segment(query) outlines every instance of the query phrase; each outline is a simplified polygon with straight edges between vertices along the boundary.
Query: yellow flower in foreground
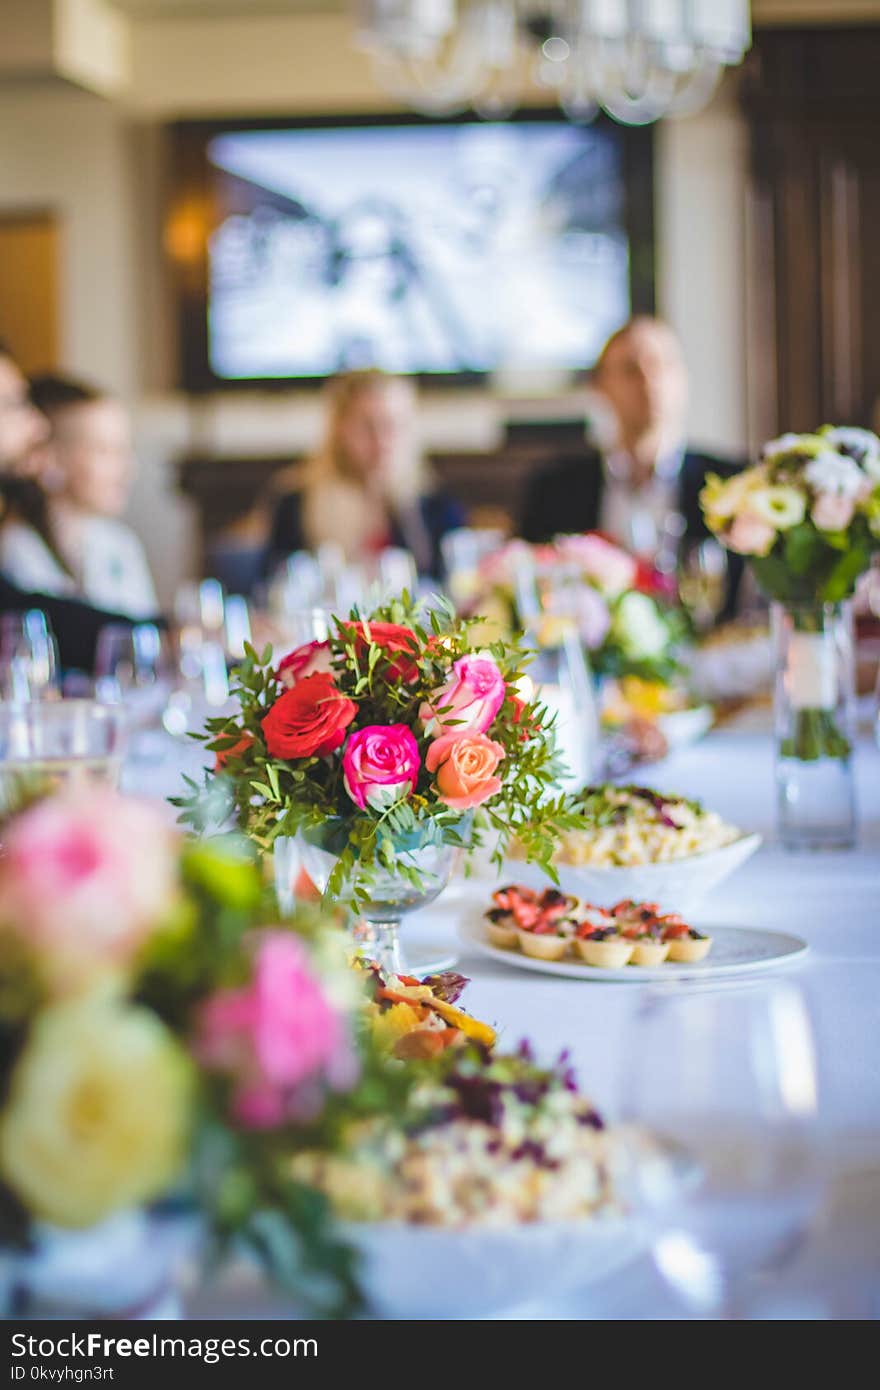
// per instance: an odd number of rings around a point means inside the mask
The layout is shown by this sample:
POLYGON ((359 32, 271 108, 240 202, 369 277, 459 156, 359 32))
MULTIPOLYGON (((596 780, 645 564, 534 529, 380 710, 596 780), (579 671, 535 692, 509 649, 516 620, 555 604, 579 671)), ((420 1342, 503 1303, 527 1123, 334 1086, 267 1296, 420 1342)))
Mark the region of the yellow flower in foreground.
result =
POLYGON ((100 1221, 112 1212, 157 1197, 177 1174, 184 1155, 191 1085, 190 1064, 161 1023, 144 1008, 128 1007, 108 998, 87 997, 48 1008, 38 1017, 12 1076, 10 1090, 0 1129, 0 1175, 35 1217, 64 1227, 84 1227, 100 1221))

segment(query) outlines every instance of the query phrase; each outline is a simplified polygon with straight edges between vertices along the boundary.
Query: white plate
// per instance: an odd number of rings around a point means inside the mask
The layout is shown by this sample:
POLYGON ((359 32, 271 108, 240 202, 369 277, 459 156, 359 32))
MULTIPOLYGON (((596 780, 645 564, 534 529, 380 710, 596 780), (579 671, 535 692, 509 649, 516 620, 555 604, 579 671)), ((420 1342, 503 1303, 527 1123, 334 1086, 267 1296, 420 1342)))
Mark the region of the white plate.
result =
POLYGON ((734 927, 705 928, 714 940, 709 954, 704 961, 693 963, 666 962, 656 967, 627 966, 615 969, 590 966, 578 960, 554 962, 538 960, 519 951, 497 948, 487 940, 481 912, 474 910, 462 919, 459 928, 463 940, 482 954, 514 967, 568 978, 604 982, 644 983, 650 981, 690 978, 703 978, 765 971, 786 965, 808 952, 807 943, 792 935, 761 929, 734 927))
MULTIPOLYGON (((668 861, 629 866, 574 865, 561 862, 557 864, 561 887, 567 892, 594 903, 610 904, 626 899, 659 903, 665 911, 690 912, 716 887, 757 850, 761 843, 761 836, 756 833, 741 836, 729 844, 716 849, 668 861)), ((539 867, 510 859, 503 869, 502 882, 523 883, 533 887, 550 887, 550 881, 539 867)))

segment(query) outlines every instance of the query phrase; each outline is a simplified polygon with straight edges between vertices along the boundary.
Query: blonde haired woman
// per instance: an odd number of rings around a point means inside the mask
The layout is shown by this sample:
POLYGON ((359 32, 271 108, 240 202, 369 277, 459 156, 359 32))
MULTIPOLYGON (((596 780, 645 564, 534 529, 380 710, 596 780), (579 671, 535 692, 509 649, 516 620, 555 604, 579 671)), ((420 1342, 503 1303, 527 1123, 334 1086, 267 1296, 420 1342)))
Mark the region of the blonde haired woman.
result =
POLYGON ((327 542, 341 546, 349 562, 362 562, 391 544, 411 550, 421 574, 439 574, 439 540, 448 531, 463 524, 462 510, 449 498, 426 483, 416 438, 416 394, 409 381, 374 370, 347 373, 331 380, 326 387, 327 409, 323 441, 316 454, 302 464, 282 474, 275 484, 284 492, 275 505, 269 548, 270 570, 294 550, 314 550, 327 542))

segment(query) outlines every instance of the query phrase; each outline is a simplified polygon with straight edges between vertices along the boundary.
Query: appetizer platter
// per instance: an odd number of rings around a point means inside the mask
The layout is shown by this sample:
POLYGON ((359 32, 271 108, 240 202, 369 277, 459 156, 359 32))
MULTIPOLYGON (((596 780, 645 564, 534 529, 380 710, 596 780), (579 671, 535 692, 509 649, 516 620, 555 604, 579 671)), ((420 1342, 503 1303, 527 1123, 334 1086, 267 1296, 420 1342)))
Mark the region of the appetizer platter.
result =
POLYGON ((796 936, 758 929, 725 926, 706 933, 689 924, 679 913, 663 912, 656 903, 622 900, 606 908, 551 887, 539 890, 523 884, 511 884, 494 891, 489 909, 468 914, 461 925, 462 938, 481 953, 515 966, 568 977, 635 982, 668 978, 701 977, 767 970, 793 961, 807 951, 806 943, 796 936))

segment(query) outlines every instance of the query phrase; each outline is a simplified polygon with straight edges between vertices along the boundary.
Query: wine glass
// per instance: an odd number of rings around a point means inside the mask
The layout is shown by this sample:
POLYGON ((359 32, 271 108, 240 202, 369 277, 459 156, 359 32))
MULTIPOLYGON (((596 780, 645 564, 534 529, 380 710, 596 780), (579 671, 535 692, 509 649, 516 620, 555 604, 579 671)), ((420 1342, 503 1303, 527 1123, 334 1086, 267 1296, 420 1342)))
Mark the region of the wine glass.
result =
POLYGON ((622 1191, 647 1220, 654 1262, 662 1276, 698 1316, 730 1316, 745 1293, 749 1277, 786 1261, 808 1230, 822 1190, 817 1136, 818 1084, 813 1028, 803 995, 792 983, 730 984, 709 988, 673 983, 649 994, 637 1014, 621 1080, 621 1116, 631 1127, 621 1171, 622 1191))
POLYGON ((536 696, 554 718, 556 740, 564 767, 557 780, 560 788, 577 792, 596 778, 601 761, 600 730, 598 708, 590 666, 574 620, 566 616, 546 614, 537 621, 537 629, 530 643, 538 652, 529 669, 527 695, 534 686, 536 696))
POLYGON ((0 696, 3 700, 17 702, 57 698, 59 691, 59 665, 57 645, 46 616, 40 609, 33 609, 23 613, 4 613, 0 619, 0 696))
POLYGON ((92 701, 75 699, 53 702, 37 701, 25 704, 0 706, 0 809, 5 813, 12 811, 25 799, 49 794, 66 785, 97 782, 114 786, 118 783, 125 746, 125 719, 121 709, 92 701))
POLYGON ((724 606, 727 584, 728 562, 726 549, 711 537, 698 541, 684 541, 680 549, 678 565, 678 598, 689 614, 698 633, 706 632, 714 625, 724 606))
POLYGON ((125 624, 106 624, 98 634, 95 659, 95 692, 101 703, 124 706, 131 728, 142 734, 159 727, 174 684, 174 665, 166 637, 154 623, 125 624))
POLYGON ((386 603, 391 599, 400 597, 406 590, 411 596, 416 594, 418 583, 418 573, 415 560, 411 552, 405 548, 391 546, 383 549, 378 558, 377 586, 378 590, 378 603, 386 603))
POLYGON ((505 541, 505 533, 499 529, 493 528, 460 527, 452 530, 441 538, 440 549, 443 568, 449 593, 456 604, 464 605, 470 602, 479 594, 481 566, 488 557, 501 549, 505 541))

